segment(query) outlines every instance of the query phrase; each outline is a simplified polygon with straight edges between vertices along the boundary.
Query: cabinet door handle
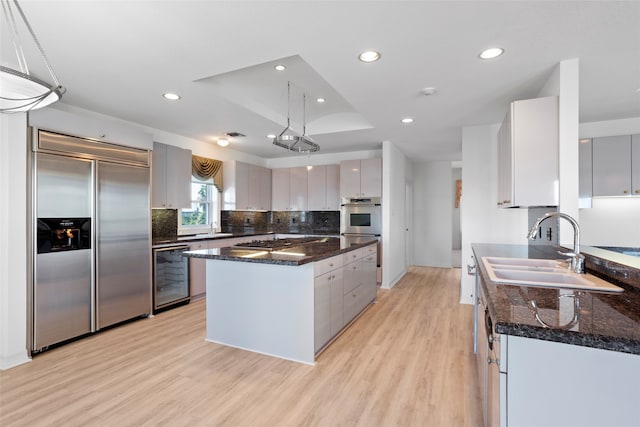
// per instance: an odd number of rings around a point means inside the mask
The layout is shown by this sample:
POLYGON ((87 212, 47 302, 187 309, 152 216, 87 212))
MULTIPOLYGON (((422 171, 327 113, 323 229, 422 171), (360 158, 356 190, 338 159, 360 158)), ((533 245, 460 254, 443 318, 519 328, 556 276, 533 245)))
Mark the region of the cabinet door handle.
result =
POLYGON ((628 190, 623 190, 623 194, 628 194, 628 190))
POLYGON ((640 194, 640 189, 638 189, 636 190, 635 191, 636 194, 640 194))

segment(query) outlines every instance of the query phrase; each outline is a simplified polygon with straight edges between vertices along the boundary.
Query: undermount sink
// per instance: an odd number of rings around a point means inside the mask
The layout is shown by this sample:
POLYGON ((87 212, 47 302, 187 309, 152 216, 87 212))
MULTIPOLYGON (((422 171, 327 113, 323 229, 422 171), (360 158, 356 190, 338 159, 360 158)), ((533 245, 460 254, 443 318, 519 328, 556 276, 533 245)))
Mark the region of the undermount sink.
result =
POLYGON ((570 270, 563 261, 542 259, 483 257, 482 261, 491 280, 498 283, 535 287, 564 288, 604 292, 622 292, 623 289, 590 274, 577 274, 570 270))

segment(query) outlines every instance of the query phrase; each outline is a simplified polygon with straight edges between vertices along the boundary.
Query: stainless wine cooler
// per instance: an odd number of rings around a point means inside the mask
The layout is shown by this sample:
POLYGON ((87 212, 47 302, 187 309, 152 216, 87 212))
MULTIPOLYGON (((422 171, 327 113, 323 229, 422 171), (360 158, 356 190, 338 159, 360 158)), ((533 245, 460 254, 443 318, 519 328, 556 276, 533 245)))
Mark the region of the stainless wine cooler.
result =
POLYGON ((180 245, 154 249, 154 265, 153 288, 154 312, 162 310, 180 304, 188 303, 190 299, 189 278, 189 265, 188 258, 182 256, 182 253, 189 250, 188 245, 180 245))

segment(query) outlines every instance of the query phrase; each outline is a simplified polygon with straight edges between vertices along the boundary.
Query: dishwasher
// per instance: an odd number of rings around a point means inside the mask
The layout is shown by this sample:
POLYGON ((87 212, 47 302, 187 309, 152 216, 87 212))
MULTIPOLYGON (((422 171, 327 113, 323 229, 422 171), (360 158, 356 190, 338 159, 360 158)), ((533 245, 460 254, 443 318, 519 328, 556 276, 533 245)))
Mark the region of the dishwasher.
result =
POLYGON ((153 249, 153 303, 154 313, 186 303, 190 302, 189 265, 188 258, 181 256, 184 252, 189 250, 188 245, 180 245, 153 249))

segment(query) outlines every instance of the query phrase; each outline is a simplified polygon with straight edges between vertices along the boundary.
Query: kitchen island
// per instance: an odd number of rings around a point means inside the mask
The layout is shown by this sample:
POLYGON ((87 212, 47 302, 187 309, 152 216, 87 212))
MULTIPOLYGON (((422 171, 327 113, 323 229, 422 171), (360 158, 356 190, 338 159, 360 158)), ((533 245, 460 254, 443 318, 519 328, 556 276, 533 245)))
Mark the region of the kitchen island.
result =
POLYGON ((640 271, 632 268, 625 269, 620 265, 611 267, 610 271, 619 278, 607 277, 600 261, 587 255, 587 272, 611 281, 624 290, 620 293, 607 293, 503 284, 492 281, 482 261, 483 257, 542 259, 559 259, 558 247, 517 245, 473 244, 477 268, 476 281, 476 339, 477 361, 484 406, 486 425, 549 426, 640 426, 640 414, 637 409, 640 384, 640 271))
POLYGON ((314 364, 316 356, 374 300, 376 291, 377 240, 350 246, 343 238, 319 238, 285 239, 235 246, 186 252, 184 256, 206 259, 206 340, 226 345, 308 364, 314 364))

